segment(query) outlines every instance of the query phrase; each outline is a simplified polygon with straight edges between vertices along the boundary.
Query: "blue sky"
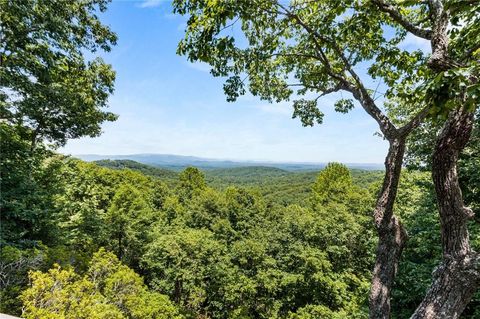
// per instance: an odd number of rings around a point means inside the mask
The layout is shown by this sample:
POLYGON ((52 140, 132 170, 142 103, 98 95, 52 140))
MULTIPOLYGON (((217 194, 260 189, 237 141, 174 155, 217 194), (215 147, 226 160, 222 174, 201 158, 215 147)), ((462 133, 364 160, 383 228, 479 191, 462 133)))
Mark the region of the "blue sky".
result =
MULTIPOLYGON (((312 128, 302 127, 299 119, 291 119, 292 109, 290 103, 270 104, 252 96, 244 96, 234 103, 226 102, 222 87, 223 81, 210 75, 208 67, 200 64, 191 64, 183 57, 176 55, 176 46, 183 34, 185 18, 171 14, 170 4, 166 1, 146 0, 148 1, 113 1, 106 13, 101 15, 101 20, 119 35, 118 45, 103 58, 112 64, 117 73, 115 94, 110 98, 110 110, 120 116, 116 122, 103 124, 103 134, 96 138, 84 138, 70 141, 59 151, 70 154, 116 154, 153 153, 188 155, 224 159, 312 162, 378 163, 383 162, 388 144, 373 133, 378 130, 375 122, 359 107, 345 115, 333 112, 334 96, 327 96, 322 100, 321 109, 325 114, 324 123, 312 128)), ((406 45, 416 45, 415 39, 407 40, 406 45)))

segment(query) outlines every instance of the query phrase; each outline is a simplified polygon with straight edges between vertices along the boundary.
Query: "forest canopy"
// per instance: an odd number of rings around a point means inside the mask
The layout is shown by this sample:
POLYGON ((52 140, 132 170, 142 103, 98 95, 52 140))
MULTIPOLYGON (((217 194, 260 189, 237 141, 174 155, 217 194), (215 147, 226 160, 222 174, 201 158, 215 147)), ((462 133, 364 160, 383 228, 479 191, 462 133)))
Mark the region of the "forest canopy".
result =
MULTIPOLYGON (((167 180, 126 169, 115 170, 56 156, 43 167, 57 181, 47 209, 49 226, 38 230, 35 240, 19 241, 14 238, 2 243, 2 279, 2 311, 19 314, 22 308, 24 318, 80 318, 79 311, 87 318, 94 314, 101 318, 119 317, 144 318, 183 317, 302 318, 323 317, 327 318, 368 317, 367 293, 374 257, 375 237, 370 215, 380 180, 380 176, 353 179, 349 170, 341 164, 332 163, 319 173, 314 181, 307 184, 311 191, 303 204, 286 204, 278 198, 274 201, 261 196, 262 189, 253 178, 250 186, 211 189, 205 181, 204 173, 194 168, 185 169, 175 180, 167 180), (53 286, 62 288, 47 294, 53 286)), ((427 173, 409 172, 402 177, 397 208, 411 235, 412 245, 406 248, 394 304, 395 317, 407 319, 430 282, 430 267, 438 262, 441 252, 432 186, 427 173)), ((476 318, 480 296, 465 311, 466 318, 476 318)), ((474 228, 475 243, 480 246, 478 229, 474 228)))
POLYGON ((118 116, 107 111, 108 99, 114 91, 115 70, 99 57, 99 52, 110 52, 118 37, 99 17, 107 8, 108 0, 64 1, 0 1, 0 170, 1 174, 0 277, 0 311, 28 319, 113 318, 277 318, 298 319, 321 318, 480 318, 480 227, 477 218, 480 207, 480 83, 480 3, 476 1, 335 1, 173 0, 174 12, 189 19, 176 52, 191 61, 208 62, 213 76, 222 77, 227 100, 233 102, 247 91, 269 102, 292 101, 293 118, 299 118, 305 127, 324 122, 318 103, 323 96, 339 92, 346 93, 332 107, 342 114, 360 106, 378 125, 381 136, 390 144, 383 171, 352 170, 334 161, 319 171, 289 171, 267 167, 238 167, 204 171, 192 166, 176 172, 131 161, 106 160, 90 163, 59 154, 57 149, 71 139, 100 136, 103 123, 114 121, 118 116), (400 43, 412 35, 430 43, 432 52, 401 49, 400 43))

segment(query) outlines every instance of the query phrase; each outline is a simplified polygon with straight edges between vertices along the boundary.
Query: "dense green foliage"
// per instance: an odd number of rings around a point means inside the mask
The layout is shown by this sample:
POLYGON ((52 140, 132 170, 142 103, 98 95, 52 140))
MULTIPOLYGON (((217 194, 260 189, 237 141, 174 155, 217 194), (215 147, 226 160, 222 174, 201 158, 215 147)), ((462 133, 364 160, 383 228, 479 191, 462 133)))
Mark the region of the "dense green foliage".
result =
POLYGON ((50 215, 54 211, 53 198, 56 194, 56 163, 45 159, 52 155, 46 143, 56 146, 65 144, 67 139, 85 136, 99 136, 102 122, 115 120, 116 116, 104 110, 109 94, 113 92, 114 73, 110 66, 99 59, 90 60, 86 56, 99 50, 108 51, 116 41, 116 35, 99 21, 98 13, 106 10, 107 0, 77 1, 47 1, 22 0, 18 1, 0 1, 0 124, 2 199, 2 225, 0 235, 2 242, 42 240, 46 243, 54 239, 55 234, 47 229, 56 228, 50 215))
POLYGON ((98 136, 100 132, 100 124, 105 121, 112 121, 117 117, 113 114, 102 110, 106 105, 109 94, 113 92, 114 73, 111 67, 98 58, 94 60, 85 59, 85 52, 108 51, 116 42, 116 35, 99 21, 97 14, 106 10, 107 0, 77 1, 48 1, 20 0, 20 1, 0 1, 0 27, 2 38, 0 45, 0 117, 10 126, 27 130, 33 148, 38 141, 46 140, 63 145, 67 139, 85 136, 98 136))
POLYGON ((57 164, 54 158, 46 159, 50 153, 45 147, 40 146, 31 151, 28 135, 23 129, 18 129, 0 122, 0 139, 1 159, 0 163, 1 175, 1 201, 2 221, 0 231, 0 242, 41 240, 47 242, 51 239, 44 237, 49 227, 49 212, 53 211, 52 200, 57 191, 58 177, 56 173, 58 169, 57 164))
MULTIPOLYGON (((127 169, 118 170, 57 156, 38 166, 39 173, 50 165, 49 177, 56 181, 48 184, 53 196, 35 198, 36 205, 49 201, 43 215, 49 226, 35 232, 29 245, 13 238, 2 246, 2 269, 9 279, 2 283, 2 311, 19 313, 20 307, 18 296, 21 292, 27 319, 41 313, 46 319, 54 313, 61 318, 76 318, 79 305, 83 305, 100 318, 105 312, 135 318, 147 318, 157 311, 171 311, 187 318, 205 317, 214 318, 362 318, 366 316, 366 302, 375 243, 370 214, 379 180, 377 173, 352 171, 339 164, 330 164, 316 176, 303 202, 286 205, 289 195, 272 200, 261 194, 263 186, 276 187, 277 176, 259 185, 255 178, 248 184, 248 173, 243 177, 247 187, 230 186, 211 188, 202 171, 192 168, 184 170, 171 187, 161 179, 127 169), (142 294, 130 293, 129 289, 113 292, 92 284, 91 268, 108 263, 113 279, 139 288, 142 294), (159 294, 154 304, 142 311, 143 307, 123 306, 111 301, 119 299, 141 305, 159 294), (44 287, 61 281, 63 288, 46 294, 44 287), (44 271, 51 268, 47 273, 32 273, 28 290, 27 272, 33 269, 44 271), (121 266, 111 254, 104 252, 102 247, 114 253, 125 266, 121 266), (143 287, 139 278, 133 271, 143 276, 148 288, 143 287), (43 306, 51 297, 57 302, 49 307, 43 306)), ((395 297, 395 318, 407 318, 429 284, 431 268, 440 258, 440 247, 430 182, 427 174, 411 172, 404 176, 397 206, 411 236, 402 264, 395 297)), ((308 173, 290 173, 280 178, 300 176, 308 173)), ((473 305, 466 313, 473 319, 475 309, 473 305)), ((294 194, 297 186, 292 182, 290 192, 294 194)), ((224 183, 231 184, 229 176, 224 183)))
MULTIPOLYGON (((60 293, 68 296, 75 293, 76 285, 87 285, 82 276, 88 276, 89 261, 93 253, 103 247, 115 253, 122 262, 144 275, 151 290, 168 295, 185 316, 232 317, 283 317, 304 314, 321 310, 310 306, 319 305, 323 313, 340 313, 363 316, 372 256, 372 237, 368 214, 373 198, 364 190, 354 186, 349 171, 341 184, 347 193, 363 198, 354 204, 354 211, 349 211, 350 206, 332 200, 321 205, 291 205, 286 207, 266 200, 257 192, 231 186, 220 192, 207 186, 202 172, 191 167, 180 173, 176 188, 170 188, 159 180, 128 170, 113 170, 74 160, 64 160, 57 167, 58 182, 56 186, 59 190, 53 198, 48 214, 51 225, 38 235, 38 239, 51 238, 47 247, 36 245, 43 255, 32 268, 45 269, 57 261, 74 266, 79 272, 78 276, 71 271, 55 269, 49 272, 49 280, 64 280, 73 286, 60 293)), ((37 274, 32 287, 22 296, 35 295, 36 284, 44 275, 37 274)), ((333 183, 329 167, 319 176, 326 176, 321 183, 333 183)), ((27 283, 15 283, 16 288, 27 283)), ((28 311, 41 311, 35 307, 28 311)), ((11 247, 13 241, 3 248, 11 247)), ((10 257, 12 264, 16 258, 10 257)))
POLYGON ((46 273, 38 272, 30 272, 29 276, 31 283, 31 287, 24 291, 21 296, 24 306, 23 318, 50 319, 69 319, 92 318, 119 319, 123 318, 142 319, 166 319, 181 318, 173 304, 169 301, 168 297, 148 290, 139 275, 118 261, 115 255, 102 249, 94 254, 85 275, 79 276, 71 269, 63 270, 60 266, 56 265, 46 273))
MULTIPOLYGON (((273 167, 257 166, 243 166, 245 167, 223 168, 209 169, 204 171, 206 181, 208 185, 218 190, 223 190, 230 186, 240 186, 247 189, 257 191, 264 197, 267 202, 275 202, 285 206, 291 204, 302 204, 309 200, 312 187, 318 175, 318 171, 304 170, 296 170, 292 171, 273 167)), ((129 169, 141 172, 146 175, 154 177, 160 177, 168 185, 173 187, 177 185, 178 181, 178 174, 174 171, 167 169, 143 164, 130 160, 100 160, 94 162, 98 165, 105 167, 116 169, 129 169)), ((364 188, 376 181, 383 175, 382 171, 371 171, 356 169, 351 169, 353 183, 364 188)))
MULTIPOLYGON (((87 60, 86 55, 101 50, 109 51, 117 37, 98 20, 97 13, 106 10, 105 0, 73 1, 0 1, 0 117, 1 158, 0 311, 32 318, 333 318, 366 318, 368 294, 376 240, 370 215, 379 187, 381 172, 353 170, 334 162, 319 172, 295 172, 265 167, 200 170, 191 166, 179 173, 128 161, 106 161, 87 163, 56 154, 50 147, 64 144, 70 138, 99 135, 101 122, 114 120, 116 116, 103 110, 113 88, 114 72, 101 59, 87 60)), ((178 13, 190 15, 186 36, 178 48, 191 59, 209 62, 215 76, 229 76, 224 87, 230 101, 249 90, 267 100, 289 99, 294 94, 287 82, 292 74, 304 87, 295 93, 306 96, 309 90, 320 95, 346 89, 355 96, 369 93, 352 69, 375 58, 367 70, 372 77, 381 78, 387 85, 388 111, 400 121, 411 117, 415 110, 396 107, 416 90, 420 81, 428 81, 426 100, 433 99, 442 106, 430 112, 440 118, 452 107, 449 96, 435 95, 440 91, 456 92, 470 72, 478 70, 478 50, 470 52, 468 67, 432 78, 425 66, 428 57, 418 51, 401 51, 397 46, 407 35, 396 23, 380 14, 372 15, 372 5, 360 2, 345 1, 350 8, 335 1, 294 1, 289 9, 273 1, 173 1, 178 13), (227 23, 240 21, 248 46, 240 48, 234 38, 222 33, 227 23), (388 39, 383 38, 385 23, 397 32, 388 39), (245 72, 250 77, 247 84, 240 79, 245 72), (316 33, 309 30, 305 23, 315 26, 316 33)), ((431 279, 431 272, 442 257, 433 189, 427 172, 404 171, 395 208, 410 237, 401 261, 393 297, 393 318, 408 318, 423 297, 431 279)), ((472 140, 461 157, 460 171, 466 202, 478 212, 480 205, 479 184, 480 133, 477 116, 472 140)), ((451 33, 455 58, 479 38, 476 9, 466 10, 467 5, 459 5, 451 33)), ((409 142, 408 163, 413 169, 429 167, 432 139, 440 124, 432 121, 409 142)), ((294 113, 306 126, 323 120, 317 106, 317 98, 294 100, 294 113)), ((463 314, 465 318, 480 318, 480 297, 478 293, 463 314)), ((408 16, 422 25, 423 4, 412 6, 405 1, 408 16)), ((472 245, 480 247, 480 226, 471 222, 472 245)), ((334 105, 338 112, 348 112, 354 103, 343 98, 334 105)), ((478 85, 471 85, 468 100, 478 92, 478 85)))

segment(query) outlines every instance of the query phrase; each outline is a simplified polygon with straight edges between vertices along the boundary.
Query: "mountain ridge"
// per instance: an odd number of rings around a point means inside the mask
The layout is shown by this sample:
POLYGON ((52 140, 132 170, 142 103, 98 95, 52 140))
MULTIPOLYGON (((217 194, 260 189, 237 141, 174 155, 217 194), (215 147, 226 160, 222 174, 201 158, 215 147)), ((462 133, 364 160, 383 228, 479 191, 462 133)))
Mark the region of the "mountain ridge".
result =
MULTIPOLYGON (((185 167, 192 166, 208 170, 213 169, 245 167, 258 166, 279 168, 288 171, 305 171, 320 170, 324 168, 327 163, 299 162, 285 162, 265 161, 243 160, 216 159, 191 156, 168 154, 143 153, 141 154, 114 155, 86 154, 77 154, 72 156, 89 162, 103 160, 132 160, 140 163, 178 171, 184 169, 185 167)), ((355 169, 374 170, 383 170, 383 164, 379 163, 344 163, 347 167, 355 169)))

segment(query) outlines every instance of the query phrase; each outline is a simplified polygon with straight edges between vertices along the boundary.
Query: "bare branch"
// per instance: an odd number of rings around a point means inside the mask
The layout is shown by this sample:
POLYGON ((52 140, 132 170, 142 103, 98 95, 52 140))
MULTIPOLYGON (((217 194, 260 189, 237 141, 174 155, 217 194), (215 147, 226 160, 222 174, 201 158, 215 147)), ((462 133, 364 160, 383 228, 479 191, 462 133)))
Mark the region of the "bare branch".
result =
POLYGON ((238 18, 236 19, 231 23, 227 25, 226 25, 218 31, 220 31, 220 32, 226 29, 234 26, 240 19, 240 17, 236 17, 238 18))

